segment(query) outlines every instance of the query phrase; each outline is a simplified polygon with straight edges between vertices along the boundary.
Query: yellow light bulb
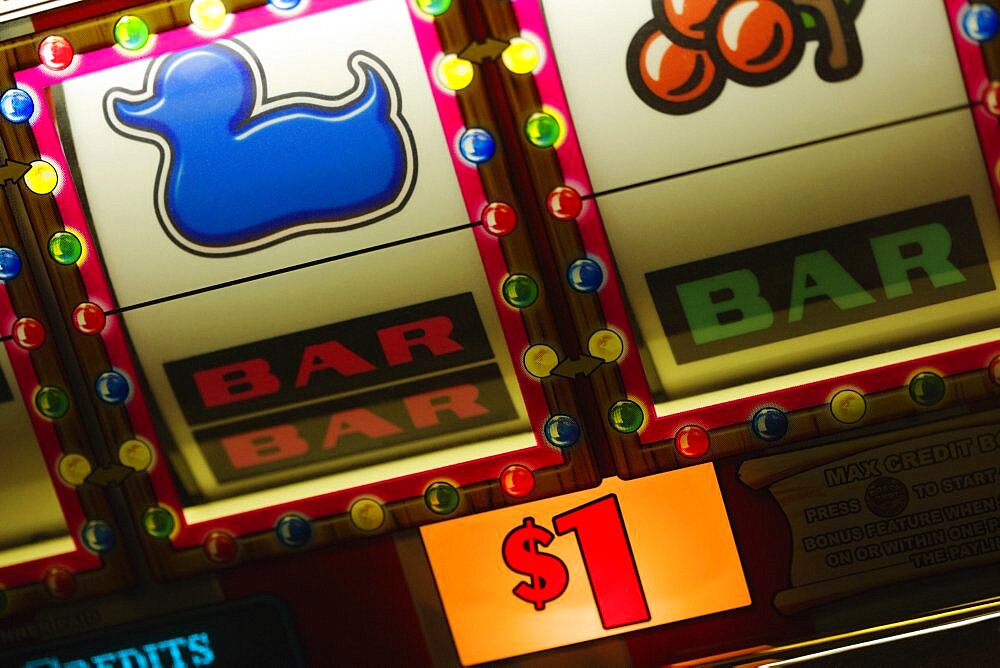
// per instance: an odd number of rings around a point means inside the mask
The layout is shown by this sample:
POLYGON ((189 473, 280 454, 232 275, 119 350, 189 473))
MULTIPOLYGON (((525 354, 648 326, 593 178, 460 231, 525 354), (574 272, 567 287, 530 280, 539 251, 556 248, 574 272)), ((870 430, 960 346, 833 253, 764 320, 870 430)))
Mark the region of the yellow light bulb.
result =
POLYGON ((624 347, 621 337, 612 330, 597 330, 589 339, 588 348, 590 355, 609 363, 617 360, 622 355, 624 347))
POLYGON ((385 520, 385 511, 381 504, 374 500, 365 498, 359 500, 352 505, 350 509, 350 518, 353 524, 359 529, 363 531, 373 531, 381 527, 385 520))
POLYGON ((69 484, 75 486, 82 485, 92 471, 92 467, 89 461, 81 455, 77 454, 69 454, 62 457, 59 462, 58 467, 59 474, 62 479, 69 484))
POLYGON ((516 74, 528 74, 536 68, 540 60, 540 55, 536 46, 531 42, 520 37, 516 37, 511 39, 509 44, 501 55, 502 61, 508 70, 516 74))
POLYGON ((57 171, 54 166, 43 160, 38 160, 30 163, 30 168, 23 178, 26 186, 35 194, 46 195, 54 191, 58 184, 59 179, 57 171))
POLYGON ((550 375, 553 369, 558 365, 559 361, 557 353, 551 347, 541 344, 530 346, 524 356, 524 368, 533 376, 539 378, 544 378, 550 375))
POLYGON ((867 408, 865 399, 860 393, 854 390, 847 389, 839 392, 833 397, 830 403, 831 412, 835 419, 846 424, 852 424, 861 420, 865 415, 867 408))
POLYGON ((454 54, 448 54, 441 61, 438 68, 438 77, 441 83, 450 90, 456 91, 461 90, 470 85, 474 77, 475 72, 471 62, 461 58, 454 54))
POLYGON ((225 23, 228 13, 225 4, 220 0, 194 0, 190 5, 189 14, 192 24, 198 29, 207 32, 213 32, 222 28, 225 23))
POLYGON ((149 446, 145 443, 137 439, 132 439, 125 442, 120 446, 119 453, 119 461, 124 465, 139 471, 143 471, 148 469, 152 462, 152 452, 149 446))

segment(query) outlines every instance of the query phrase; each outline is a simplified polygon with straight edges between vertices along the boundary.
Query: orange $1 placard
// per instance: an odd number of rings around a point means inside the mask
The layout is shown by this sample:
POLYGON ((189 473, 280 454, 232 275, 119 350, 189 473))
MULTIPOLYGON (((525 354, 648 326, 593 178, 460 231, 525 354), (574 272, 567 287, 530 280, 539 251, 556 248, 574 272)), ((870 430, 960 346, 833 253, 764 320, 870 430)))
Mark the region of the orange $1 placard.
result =
POLYGON ((437 586, 461 660, 465 663, 478 663, 529 653, 745 606, 751 602, 712 464, 707 464, 630 481, 607 479, 597 488, 425 527, 421 532, 437 586))

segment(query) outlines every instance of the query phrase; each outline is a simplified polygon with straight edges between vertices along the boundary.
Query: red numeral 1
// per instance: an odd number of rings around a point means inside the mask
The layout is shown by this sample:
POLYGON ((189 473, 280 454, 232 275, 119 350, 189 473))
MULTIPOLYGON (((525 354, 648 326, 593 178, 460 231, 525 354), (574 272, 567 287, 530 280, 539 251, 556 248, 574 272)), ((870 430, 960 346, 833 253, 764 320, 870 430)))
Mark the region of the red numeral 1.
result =
POLYGON ((557 533, 562 535, 571 531, 575 533, 602 624, 606 630, 650 620, 650 615, 616 495, 611 494, 554 517, 553 522, 557 533))

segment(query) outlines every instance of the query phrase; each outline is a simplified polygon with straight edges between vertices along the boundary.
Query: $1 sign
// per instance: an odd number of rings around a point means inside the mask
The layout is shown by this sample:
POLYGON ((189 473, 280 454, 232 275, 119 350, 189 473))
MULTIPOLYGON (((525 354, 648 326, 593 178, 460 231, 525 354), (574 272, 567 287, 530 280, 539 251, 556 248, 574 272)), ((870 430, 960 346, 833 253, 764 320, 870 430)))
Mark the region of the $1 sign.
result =
MULTIPOLYGON (((557 534, 575 533, 603 628, 608 629, 649 621, 650 615, 616 495, 611 494, 553 517, 553 524, 557 534)), ((549 546, 556 536, 549 530, 536 524, 534 518, 526 517, 521 524, 510 531, 503 541, 502 552, 505 563, 512 571, 529 577, 530 581, 517 583, 512 592, 515 596, 533 605, 538 612, 544 610, 546 605, 560 596, 568 587, 569 573, 565 564, 559 557, 538 550, 549 546)))
POLYGON ((521 582, 513 589, 514 595, 527 602, 534 604, 536 610, 544 610, 546 603, 560 596, 565 590, 568 583, 568 572, 566 566, 558 557, 538 551, 538 546, 547 547, 555 536, 545 528, 534 525, 534 518, 528 517, 523 520, 523 525, 512 530, 505 538, 502 549, 505 562, 512 571, 531 577, 531 583, 521 582))

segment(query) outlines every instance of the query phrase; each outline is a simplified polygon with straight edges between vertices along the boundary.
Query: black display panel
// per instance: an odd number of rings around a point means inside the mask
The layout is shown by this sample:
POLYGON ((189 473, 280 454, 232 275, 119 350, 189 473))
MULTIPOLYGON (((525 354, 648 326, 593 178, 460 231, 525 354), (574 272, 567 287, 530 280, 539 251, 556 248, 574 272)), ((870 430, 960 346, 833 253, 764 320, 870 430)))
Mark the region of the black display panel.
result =
POLYGON ((139 623, 115 627, 47 645, 0 655, 0 665, 21 668, 175 668, 201 666, 305 666, 288 614, 278 599, 263 597, 199 609, 139 623))

